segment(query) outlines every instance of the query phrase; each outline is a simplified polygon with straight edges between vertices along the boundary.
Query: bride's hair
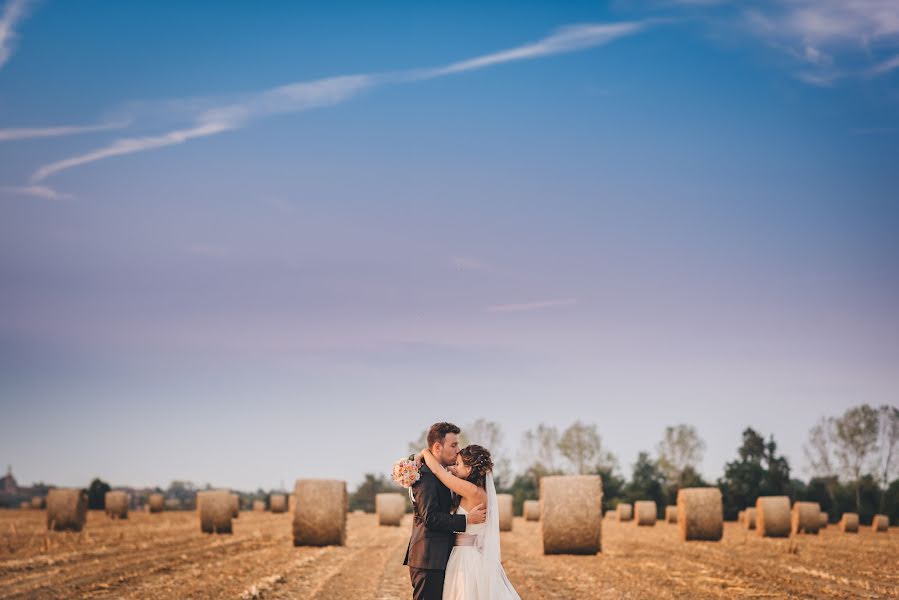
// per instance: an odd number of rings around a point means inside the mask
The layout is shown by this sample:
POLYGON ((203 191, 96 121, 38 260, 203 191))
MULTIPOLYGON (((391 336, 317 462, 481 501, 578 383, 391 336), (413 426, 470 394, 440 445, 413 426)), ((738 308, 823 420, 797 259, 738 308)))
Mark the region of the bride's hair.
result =
MULTIPOLYGON (((462 458, 463 463, 467 466, 472 468, 466 480, 483 489, 486 487, 486 480, 487 474, 491 472, 494 466, 492 460, 489 450, 478 445, 471 444, 460 450, 459 454, 462 458)), ((457 509, 461 500, 461 496, 456 495, 453 509, 457 509)))

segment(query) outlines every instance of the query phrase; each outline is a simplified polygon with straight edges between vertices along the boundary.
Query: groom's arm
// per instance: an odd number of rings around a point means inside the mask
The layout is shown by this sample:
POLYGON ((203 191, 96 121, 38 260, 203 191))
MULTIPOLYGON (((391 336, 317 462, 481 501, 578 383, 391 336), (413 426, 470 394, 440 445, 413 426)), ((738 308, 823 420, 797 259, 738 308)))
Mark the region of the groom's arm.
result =
POLYGON ((440 509, 437 494, 437 482, 436 477, 432 475, 422 478, 416 487, 415 495, 424 525, 427 530, 444 532, 446 533, 465 532, 467 523, 465 515, 454 515, 440 509))

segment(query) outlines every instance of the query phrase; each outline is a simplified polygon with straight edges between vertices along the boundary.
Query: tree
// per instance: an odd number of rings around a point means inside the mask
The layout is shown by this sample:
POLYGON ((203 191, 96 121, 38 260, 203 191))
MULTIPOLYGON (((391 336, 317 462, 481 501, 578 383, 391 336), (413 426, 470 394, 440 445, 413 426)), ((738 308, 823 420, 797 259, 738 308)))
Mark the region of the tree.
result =
MULTIPOLYGON (((882 489, 887 490, 890 478, 895 470, 897 447, 899 443, 899 408, 886 405, 879 407, 879 426, 878 445, 880 449, 879 470, 880 481, 882 489)), ((881 511, 885 511, 886 493, 882 497, 881 511)))
POLYGON ((503 434, 500 425, 495 422, 480 418, 463 428, 460 437, 460 448, 472 444, 477 444, 489 450, 494 464, 493 474, 497 487, 501 486, 500 482, 511 470, 509 460, 502 448, 503 434))
POLYGON ((705 443, 699 436, 695 427, 684 424, 666 427, 663 438, 657 446, 658 462, 658 467, 669 483, 680 485, 683 473, 689 466, 694 469, 701 462, 705 447, 705 443))
POLYGON ((860 481, 864 471, 868 470, 870 458, 877 448, 879 425, 879 412, 867 404, 851 408, 842 416, 833 420, 833 441, 835 445, 835 453, 844 474, 850 481, 854 482, 856 490, 856 509, 860 514, 861 508, 861 502, 860 481))
POLYGON ((632 477, 626 489, 627 496, 632 503, 641 500, 651 500, 655 502, 657 507, 657 513, 666 503, 666 498, 664 490, 665 477, 659 468, 657 462, 651 459, 648 452, 641 451, 633 466, 632 477))
POLYGON ((613 467, 615 463, 614 455, 603 450, 601 438, 595 425, 586 425, 577 420, 565 430, 558 443, 559 452, 569 461, 576 474, 585 474, 598 468, 607 467, 613 467))
POLYGON ((747 428, 742 435, 742 443, 738 450, 738 460, 727 463, 723 477, 718 480, 718 486, 721 490, 724 505, 725 519, 735 519, 738 511, 754 504, 759 496, 768 495, 790 495, 789 464, 785 458, 777 454, 776 445, 772 435, 767 443, 760 434, 751 428, 747 428))
POLYGON ((559 446, 560 436, 556 427, 540 424, 536 429, 526 431, 522 438, 522 445, 521 456, 525 463, 530 465, 529 470, 539 473, 546 474, 559 472, 559 446))
POLYGON ((836 488, 838 484, 837 471, 833 457, 833 419, 822 417, 818 423, 809 431, 809 436, 804 448, 804 452, 809 470, 813 477, 825 484, 829 499, 829 505, 836 502, 836 488))
POLYGON ((105 509, 105 494, 111 490, 111 486, 99 478, 95 478, 91 483, 88 489, 88 508, 92 510, 101 510, 105 509))

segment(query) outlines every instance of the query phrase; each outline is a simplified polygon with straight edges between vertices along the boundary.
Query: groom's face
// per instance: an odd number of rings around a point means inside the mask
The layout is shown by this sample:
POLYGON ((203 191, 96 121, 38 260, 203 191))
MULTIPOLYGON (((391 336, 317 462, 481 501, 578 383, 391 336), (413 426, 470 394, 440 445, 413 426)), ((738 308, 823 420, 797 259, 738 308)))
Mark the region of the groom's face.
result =
POLYGON ((459 443, 458 434, 452 433, 447 433, 442 444, 436 443, 435 448, 438 452, 436 456, 444 466, 448 466, 452 465, 456 462, 456 458, 459 453, 459 443))

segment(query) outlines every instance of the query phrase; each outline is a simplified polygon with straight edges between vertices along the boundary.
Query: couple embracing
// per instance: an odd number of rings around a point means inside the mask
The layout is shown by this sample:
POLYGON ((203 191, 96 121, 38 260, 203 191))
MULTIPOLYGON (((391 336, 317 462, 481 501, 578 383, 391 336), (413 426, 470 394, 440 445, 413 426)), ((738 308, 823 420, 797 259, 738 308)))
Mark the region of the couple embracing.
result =
POLYGON ((500 556, 500 540, 497 498, 492 474, 493 464, 489 450, 477 445, 459 448, 460 428, 450 423, 436 423, 429 429, 426 447, 414 459, 421 463, 419 480, 410 488, 413 501, 413 528, 404 564, 409 566, 414 600, 520 600, 502 568, 500 556))

